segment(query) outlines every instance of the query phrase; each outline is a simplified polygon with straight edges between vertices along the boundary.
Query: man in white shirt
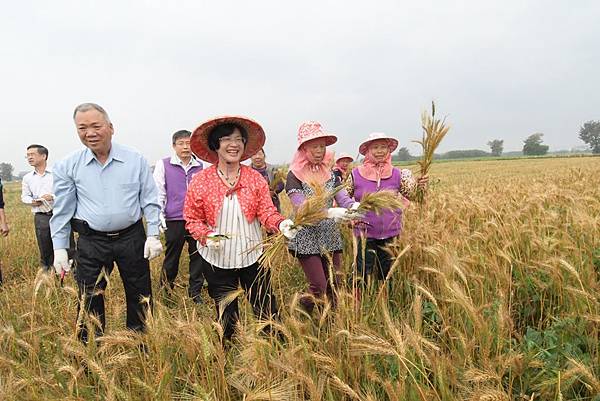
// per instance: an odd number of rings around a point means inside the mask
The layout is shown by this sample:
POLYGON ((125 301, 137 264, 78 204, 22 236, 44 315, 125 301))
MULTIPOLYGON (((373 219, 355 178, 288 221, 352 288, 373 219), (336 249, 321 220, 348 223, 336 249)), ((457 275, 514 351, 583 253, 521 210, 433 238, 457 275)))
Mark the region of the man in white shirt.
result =
POLYGON ((188 295, 197 304, 201 303, 200 293, 204 283, 201 260, 197 250, 196 241, 185 228, 185 221, 183 217, 183 207, 188 185, 194 175, 203 169, 203 164, 191 153, 190 142, 191 132, 186 130, 179 130, 172 135, 172 147, 175 155, 158 160, 155 165, 153 175, 158 191, 158 198, 161 209, 161 226, 165 232, 166 246, 165 258, 163 264, 160 282, 161 288, 173 290, 175 280, 178 274, 180 257, 184 246, 187 241, 189 258, 189 280, 188 295))
POLYGON ((49 223, 54 203, 53 186, 53 178, 52 173, 47 167, 48 149, 41 145, 33 144, 27 147, 27 162, 35 169, 23 177, 22 182, 22 194, 21 199, 23 203, 31 206, 32 213, 34 214, 34 223, 36 236, 40 254, 40 263, 45 272, 50 271, 53 264, 53 245, 50 232, 50 227, 49 223))

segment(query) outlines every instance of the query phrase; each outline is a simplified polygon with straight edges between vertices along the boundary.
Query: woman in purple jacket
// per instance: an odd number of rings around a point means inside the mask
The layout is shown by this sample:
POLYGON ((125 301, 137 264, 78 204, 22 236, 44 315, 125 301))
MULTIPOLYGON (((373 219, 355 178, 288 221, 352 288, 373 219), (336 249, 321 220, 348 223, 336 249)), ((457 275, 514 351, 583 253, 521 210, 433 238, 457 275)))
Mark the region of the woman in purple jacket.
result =
MULTIPOLYGON (((365 156, 361 166, 354 168, 351 173, 349 193, 359 202, 365 194, 385 190, 395 191, 400 196, 404 198, 406 205, 414 198, 418 187, 424 188, 429 180, 426 176, 416 180, 409 169, 399 169, 392 166, 391 155, 398 145, 397 140, 382 133, 372 133, 359 147, 360 154, 365 156)), ((359 279, 364 283, 369 274, 380 280, 387 278, 392 262, 391 255, 385 250, 386 246, 402 233, 402 209, 390 209, 378 215, 373 212, 368 212, 364 217, 361 222, 355 225, 354 233, 358 240, 358 253, 356 261, 356 267, 359 279)))

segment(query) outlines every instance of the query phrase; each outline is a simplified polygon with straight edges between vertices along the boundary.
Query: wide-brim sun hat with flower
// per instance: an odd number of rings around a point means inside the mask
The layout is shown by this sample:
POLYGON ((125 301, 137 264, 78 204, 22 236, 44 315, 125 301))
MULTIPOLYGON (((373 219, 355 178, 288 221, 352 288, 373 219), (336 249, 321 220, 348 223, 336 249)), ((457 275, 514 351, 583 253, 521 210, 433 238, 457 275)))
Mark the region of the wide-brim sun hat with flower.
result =
POLYGON ((325 139, 326 146, 329 146, 337 142, 337 137, 332 134, 324 132, 320 123, 315 121, 310 121, 301 124, 299 128, 297 137, 298 143, 298 150, 304 144, 310 141, 321 138, 325 139))
POLYGON ((367 153, 368 149, 372 142, 379 140, 387 140, 391 153, 398 147, 398 140, 392 137, 391 137, 384 133, 371 133, 366 140, 363 141, 359 146, 359 153, 364 156, 367 153))
POLYGON ((234 123, 242 127, 247 131, 248 136, 240 162, 246 160, 259 151, 264 146, 266 138, 263 128, 255 121, 249 118, 241 116, 223 116, 210 119, 202 123, 194 130, 190 139, 190 146, 193 153, 199 158, 215 165, 218 161, 218 156, 216 152, 211 150, 208 145, 208 137, 214 128, 220 125, 228 123, 234 123))

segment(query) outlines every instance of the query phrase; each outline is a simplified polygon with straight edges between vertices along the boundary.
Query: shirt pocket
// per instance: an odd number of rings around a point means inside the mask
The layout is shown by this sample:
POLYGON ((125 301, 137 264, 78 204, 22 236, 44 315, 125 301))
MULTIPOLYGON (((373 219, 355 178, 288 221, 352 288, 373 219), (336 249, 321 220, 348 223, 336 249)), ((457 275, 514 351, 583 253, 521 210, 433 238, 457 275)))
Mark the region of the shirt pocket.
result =
POLYGON ((122 198, 120 200, 128 203, 134 200, 139 198, 140 184, 139 182, 135 182, 131 183, 125 183, 119 184, 119 188, 118 195, 122 198))
POLYGON ((119 184, 122 191, 124 192, 128 192, 133 191, 138 192, 140 187, 140 183, 138 182, 134 182, 132 183, 127 183, 119 184))

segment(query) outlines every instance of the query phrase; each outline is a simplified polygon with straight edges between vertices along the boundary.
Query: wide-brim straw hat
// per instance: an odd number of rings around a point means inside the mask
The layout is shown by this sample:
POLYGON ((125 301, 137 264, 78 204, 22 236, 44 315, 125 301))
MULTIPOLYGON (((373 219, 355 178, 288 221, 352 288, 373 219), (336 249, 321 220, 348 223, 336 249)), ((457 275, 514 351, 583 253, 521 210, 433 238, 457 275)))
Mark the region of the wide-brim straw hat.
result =
POLYGON ((335 161, 336 163, 341 160, 344 159, 350 159, 351 162, 355 160, 354 159, 350 154, 343 152, 342 152, 336 157, 335 161))
POLYGON ((310 121, 301 124, 299 128, 297 137, 298 141, 298 150, 304 144, 310 141, 321 138, 325 139, 326 146, 329 146, 337 142, 337 136, 329 133, 324 132, 320 123, 315 121, 310 121))
POLYGON ((393 152, 398 146, 398 140, 392 137, 391 137, 384 133, 371 133, 366 140, 363 141, 359 146, 359 153, 362 155, 366 155, 368 149, 372 142, 379 140, 387 140, 390 148, 390 152, 393 152))
POLYGON ((228 123, 234 123, 242 127, 247 131, 248 136, 240 162, 246 160, 263 148, 265 141, 265 134, 263 128, 255 121, 246 117, 240 116, 223 116, 210 119, 200 125, 193 132, 190 141, 190 146, 193 153, 199 158, 215 165, 218 161, 218 156, 216 152, 211 150, 208 145, 208 137, 214 128, 220 125, 228 123))

